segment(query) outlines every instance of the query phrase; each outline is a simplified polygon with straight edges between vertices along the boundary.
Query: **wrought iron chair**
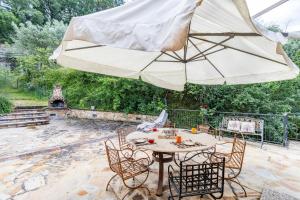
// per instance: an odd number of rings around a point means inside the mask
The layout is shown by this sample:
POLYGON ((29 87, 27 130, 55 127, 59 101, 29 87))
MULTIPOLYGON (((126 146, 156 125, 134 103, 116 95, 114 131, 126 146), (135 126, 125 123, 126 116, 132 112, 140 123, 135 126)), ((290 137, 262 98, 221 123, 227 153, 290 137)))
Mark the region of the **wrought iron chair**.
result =
POLYGON ((228 182, 232 189, 235 195, 237 196, 237 195, 231 184, 235 183, 241 187, 246 197, 247 195, 245 188, 249 188, 247 187, 242 185, 238 179, 239 174, 240 174, 242 169, 245 151, 246 143, 242 134, 242 139, 238 138, 236 134, 235 134, 233 142, 226 142, 219 144, 216 145, 216 152, 211 156, 211 160, 212 162, 216 159, 223 157, 225 158, 225 180, 228 181, 228 182), (231 152, 227 153, 222 152, 218 152, 218 146, 220 145, 224 145, 226 144, 230 144, 232 145, 231 152))
MULTIPOLYGON (((205 195, 209 195, 215 199, 219 199, 223 197, 224 187, 224 176, 225 158, 218 158, 213 162, 209 162, 205 161, 200 163, 195 158, 203 156, 203 152, 197 153, 190 157, 180 162, 178 171, 175 171, 173 167, 170 164, 168 168, 169 183, 170 195, 168 199, 174 199, 174 197, 178 197, 179 200, 184 197, 193 196, 198 196, 202 197, 205 195), (173 189, 176 194, 173 194, 172 189, 173 189)), ((210 156, 207 154, 205 157, 210 156)))
POLYGON ((150 190, 144 185, 149 175, 149 165, 150 161, 148 156, 146 153, 146 158, 136 158, 138 153, 145 153, 141 150, 135 150, 128 148, 124 148, 121 150, 116 149, 113 143, 108 139, 105 143, 106 152, 110 168, 115 174, 108 182, 106 188, 106 192, 110 184, 113 179, 117 176, 119 176, 124 184, 129 190, 123 197, 122 200, 128 195, 130 191, 140 188, 146 189, 150 196, 150 190))
POLYGON ((164 128, 176 128, 176 124, 171 122, 172 121, 167 121, 164 126, 164 128))
POLYGON ((128 143, 126 140, 126 136, 130 133, 136 131, 136 127, 134 126, 129 126, 127 127, 118 128, 116 131, 118 135, 119 145, 120 149, 127 148, 127 147, 132 148, 134 147, 128 143))
POLYGON ((216 137, 217 133, 217 129, 216 131, 211 125, 205 124, 200 124, 198 125, 197 126, 197 130, 201 132, 213 135, 216 137))

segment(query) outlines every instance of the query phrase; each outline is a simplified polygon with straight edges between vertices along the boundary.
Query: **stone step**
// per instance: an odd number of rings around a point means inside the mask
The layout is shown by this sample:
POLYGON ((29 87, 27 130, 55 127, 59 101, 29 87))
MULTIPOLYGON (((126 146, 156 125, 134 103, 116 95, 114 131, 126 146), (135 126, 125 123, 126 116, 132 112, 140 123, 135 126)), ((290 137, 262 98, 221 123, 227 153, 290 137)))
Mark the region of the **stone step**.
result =
POLYGON ((45 110, 41 109, 14 109, 14 112, 20 113, 23 112, 42 112, 45 110))
POLYGON ((14 112, 12 113, 11 113, 3 115, 1 116, 4 117, 19 116, 37 116, 47 114, 44 112, 14 112))
POLYGON ((45 106, 17 106, 16 105, 15 110, 35 110, 33 109, 38 110, 42 110, 46 108, 45 106))
POLYGON ((12 122, 0 123, 0 128, 6 128, 15 127, 19 127, 32 126, 41 125, 48 124, 49 122, 49 120, 35 120, 31 121, 27 121, 17 122, 12 122))
POLYGON ((45 114, 37 116, 31 116, 19 117, 21 116, 15 117, 17 116, 13 117, 0 117, 0 123, 7 121, 19 121, 34 120, 43 120, 41 119, 48 120, 49 118, 49 116, 45 114))

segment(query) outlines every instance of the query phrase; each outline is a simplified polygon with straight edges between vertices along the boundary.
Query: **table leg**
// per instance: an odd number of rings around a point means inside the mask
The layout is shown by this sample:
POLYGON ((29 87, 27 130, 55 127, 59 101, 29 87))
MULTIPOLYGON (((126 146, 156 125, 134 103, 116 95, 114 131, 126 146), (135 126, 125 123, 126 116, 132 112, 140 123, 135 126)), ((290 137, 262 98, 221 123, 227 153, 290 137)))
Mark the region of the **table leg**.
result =
POLYGON ((159 177, 157 190, 156 194, 157 196, 161 196, 163 191, 163 186, 164 170, 163 154, 164 153, 158 153, 159 163, 159 177))

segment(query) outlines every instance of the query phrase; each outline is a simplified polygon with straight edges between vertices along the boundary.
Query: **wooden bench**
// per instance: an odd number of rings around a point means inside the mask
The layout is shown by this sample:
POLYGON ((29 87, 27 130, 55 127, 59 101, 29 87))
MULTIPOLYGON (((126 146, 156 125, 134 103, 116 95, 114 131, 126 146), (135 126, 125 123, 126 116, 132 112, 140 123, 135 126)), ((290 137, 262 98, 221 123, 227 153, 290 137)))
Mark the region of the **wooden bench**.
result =
POLYGON ((223 117, 222 121, 219 126, 219 127, 217 130, 219 137, 224 135, 224 132, 234 133, 238 133, 244 135, 253 135, 260 136, 261 140, 261 147, 262 147, 264 140, 264 120, 260 119, 253 118, 249 117, 233 116, 225 116, 227 117, 223 117), (241 126, 243 122, 246 122, 255 123, 255 127, 253 131, 249 132, 248 131, 244 131, 241 126), (240 127, 233 130, 228 127, 229 123, 234 123, 237 122, 236 124, 239 124, 240 122, 240 127))

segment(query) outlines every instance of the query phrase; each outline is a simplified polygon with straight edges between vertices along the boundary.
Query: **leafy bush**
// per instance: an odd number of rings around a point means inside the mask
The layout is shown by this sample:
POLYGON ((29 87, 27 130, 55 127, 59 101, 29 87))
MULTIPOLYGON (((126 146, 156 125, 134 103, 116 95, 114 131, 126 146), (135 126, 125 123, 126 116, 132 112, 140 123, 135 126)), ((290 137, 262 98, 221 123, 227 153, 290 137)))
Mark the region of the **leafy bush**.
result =
POLYGON ((6 98, 2 96, 0 96, 0 114, 8 113, 12 111, 12 107, 13 107, 12 103, 6 98))

